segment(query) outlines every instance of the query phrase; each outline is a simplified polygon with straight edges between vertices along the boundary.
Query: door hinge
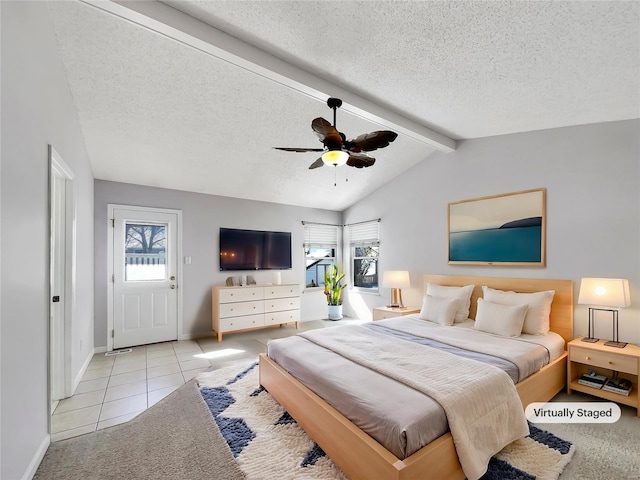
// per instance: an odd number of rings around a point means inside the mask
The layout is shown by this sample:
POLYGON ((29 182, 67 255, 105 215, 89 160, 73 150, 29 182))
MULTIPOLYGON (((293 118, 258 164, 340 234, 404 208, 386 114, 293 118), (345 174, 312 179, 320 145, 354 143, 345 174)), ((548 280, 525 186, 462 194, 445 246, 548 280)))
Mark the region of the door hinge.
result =
POLYGON ((112 218, 111 221, 112 223, 112 227, 115 227, 115 218, 112 218))
POLYGON ((111 333, 111 337, 114 338, 114 330, 112 329, 111 333))
POLYGON ((112 274, 112 282, 115 283, 115 274, 112 274))

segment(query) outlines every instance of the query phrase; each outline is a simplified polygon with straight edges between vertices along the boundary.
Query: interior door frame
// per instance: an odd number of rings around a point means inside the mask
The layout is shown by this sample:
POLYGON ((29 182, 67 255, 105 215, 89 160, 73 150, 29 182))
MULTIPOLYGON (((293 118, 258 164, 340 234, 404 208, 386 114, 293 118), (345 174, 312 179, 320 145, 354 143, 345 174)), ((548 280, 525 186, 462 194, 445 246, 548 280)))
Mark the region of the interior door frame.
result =
POLYGON ((177 219, 176 232, 176 269, 178 281, 177 296, 177 328, 176 337, 179 341, 183 339, 182 330, 183 317, 182 298, 183 273, 182 250, 182 210, 163 208, 138 206, 115 204, 107 204, 108 214, 107 219, 109 223, 108 229, 107 250, 107 351, 113 351, 113 338, 111 333, 114 328, 114 235, 114 210, 128 210, 134 212, 146 212, 175 214, 177 219))
POLYGON ((49 329, 49 395, 55 388, 62 398, 67 398, 73 394, 73 382, 71 370, 72 364, 72 331, 75 313, 76 269, 76 202, 74 184, 74 173, 57 152, 53 146, 49 145, 49 191, 50 237, 50 270, 49 303, 50 316, 49 329), (54 275, 55 269, 53 247, 53 234, 54 179, 56 176, 64 179, 65 206, 64 204, 65 221, 64 225, 65 249, 63 254, 64 274, 64 284, 61 291, 54 293, 54 275), (64 302, 63 318, 54 318, 51 314, 52 295, 61 295, 64 302), (60 368, 54 369, 57 364, 60 368))

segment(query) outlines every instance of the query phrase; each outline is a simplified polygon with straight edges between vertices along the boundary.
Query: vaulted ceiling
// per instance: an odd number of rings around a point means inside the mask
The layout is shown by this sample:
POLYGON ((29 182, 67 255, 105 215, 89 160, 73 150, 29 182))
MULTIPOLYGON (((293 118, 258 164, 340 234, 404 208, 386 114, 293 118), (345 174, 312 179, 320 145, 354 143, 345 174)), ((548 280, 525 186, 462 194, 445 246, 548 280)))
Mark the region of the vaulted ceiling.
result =
POLYGON ((59 47, 95 177, 99 179, 341 211, 416 164, 428 160, 435 151, 454 151, 457 140, 640 117, 640 2, 518 1, 481 2, 477 1, 220 1, 112 2, 88 1, 49 2, 59 47), (349 138, 374 130, 391 129, 400 134, 388 148, 372 152, 377 164, 366 169, 324 167, 308 170, 318 154, 275 151, 273 146, 322 147, 310 126, 312 119, 321 116, 332 122, 332 113, 324 102, 332 95, 345 101, 337 116, 337 127, 349 138))

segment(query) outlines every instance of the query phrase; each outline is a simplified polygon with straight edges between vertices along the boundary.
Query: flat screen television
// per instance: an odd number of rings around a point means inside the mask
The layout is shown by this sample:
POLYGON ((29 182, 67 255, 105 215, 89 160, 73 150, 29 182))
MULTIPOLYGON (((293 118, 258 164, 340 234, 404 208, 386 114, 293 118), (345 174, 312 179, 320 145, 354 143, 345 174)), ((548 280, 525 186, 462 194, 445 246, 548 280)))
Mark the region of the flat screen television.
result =
POLYGON ((292 268, 291 242, 291 232, 264 231, 224 228, 220 228, 219 245, 220 271, 233 270, 276 270, 292 268))

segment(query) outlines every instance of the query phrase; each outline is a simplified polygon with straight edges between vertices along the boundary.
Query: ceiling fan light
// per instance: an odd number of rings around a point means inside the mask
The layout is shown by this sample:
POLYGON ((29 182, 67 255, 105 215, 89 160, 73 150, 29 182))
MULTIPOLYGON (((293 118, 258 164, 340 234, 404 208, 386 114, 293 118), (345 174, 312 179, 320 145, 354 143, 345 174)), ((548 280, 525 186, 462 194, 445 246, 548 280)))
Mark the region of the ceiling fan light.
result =
POLYGON ((346 164, 349 158, 349 154, 347 152, 340 150, 331 150, 322 154, 321 158, 326 165, 333 166, 341 166, 346 164))

